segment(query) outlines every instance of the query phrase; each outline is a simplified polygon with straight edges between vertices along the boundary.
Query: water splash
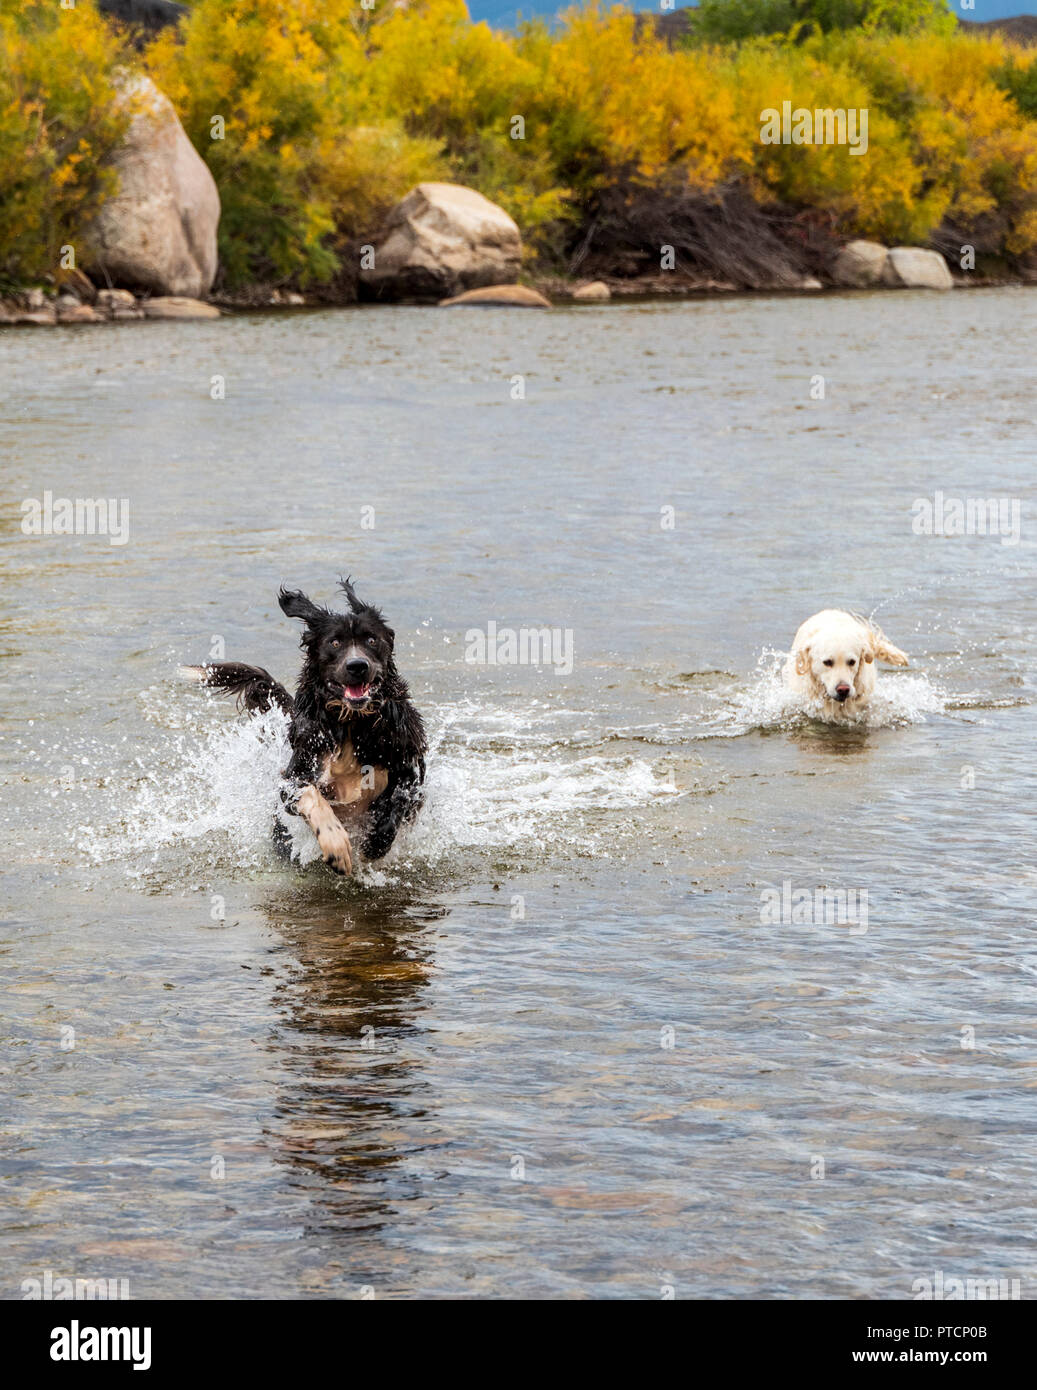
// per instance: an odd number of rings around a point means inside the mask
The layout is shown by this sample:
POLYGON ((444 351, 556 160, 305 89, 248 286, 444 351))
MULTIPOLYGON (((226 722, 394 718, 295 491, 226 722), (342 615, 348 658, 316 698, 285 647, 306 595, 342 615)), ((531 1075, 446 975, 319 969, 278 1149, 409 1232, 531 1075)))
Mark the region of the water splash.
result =
MULTIPOLYGON (((270 825, 279 805, 277 792, 280 771, 288 761, 288 720, 279 710, 239 722, 225 720, 213 709, 211 719, 197 719, 159 731, 146 762, 139 758, 104 789, 106 796, 94 799, 92 824, 80 826, 76 847, 94 864, 122 861, 130 878, 144 878, 166 866, 171 851, 188 850, 197 866, 257 869, 270 862, 270 825)), ((171 724, 181 724, 174 711, 171 724)))
MULTIPOLYGON (((591 852, 613 813, 678 794, 670 778, 643 756, 567 747, 564 735, 547 735, 552 713, 540 708, 476 709, 464 703, 429 710, 431 738, 425 805, 415 824, 404 830, 387 859, 363 870, 364 881, 377 885, 398 868, 447 867, 460 858, 520 850, 525 858, 591 852)), ((250 874, 278 868, 269 833, 279 810, 279 774, 288 761, 288 720, 277 710, 252 718, 237 717, 204 696, 200 714, 179 701, 200 699, 195 693, 159 703, 144 691, 145 715, 159 726, 146 762, 135 757, 104 785, 93 789, 82 808, 74 845, 86 863, 94 866, 119 864, 130 879, 148 883, 200 883, 213 871, 250 874)), ((314 838, 297 818, 287 817, 294 857, 303 867, 320 858, 314 838)))
MULTIPOLYGON (((708 724, 712 736, 737 736, 754 730, 789 729, 803 726, 822 719, 822 700, 806 700, 785 684, 782 672, 789 653, 767 648, 758 657, 756 672, 749 686, 731 696, 721 698, 723 707, 708 724)), ((925 722, 927 715, 946 712, 949 704, 949 695, 922 675, 893 675, 884 671, 868 704, 854 716, 845 721, 849 726, 867 729, 890 728, 925 722)))

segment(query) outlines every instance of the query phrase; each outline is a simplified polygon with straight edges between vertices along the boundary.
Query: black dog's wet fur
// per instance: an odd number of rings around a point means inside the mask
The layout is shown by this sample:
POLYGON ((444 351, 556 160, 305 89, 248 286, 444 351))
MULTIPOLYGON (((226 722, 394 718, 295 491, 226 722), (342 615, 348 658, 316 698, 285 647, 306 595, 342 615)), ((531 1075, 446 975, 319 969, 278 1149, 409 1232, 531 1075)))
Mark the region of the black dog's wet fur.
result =
MULTIPOLYGON (((366 860, 378 859, 387 853, 403 823, 413 817, 421 806, 427 745, 422 718, 411 702, 407 685, 397 671, 393 656, 394 634, 379 610, 358 600, 348 579, 339 582, 351 605, 349 614, 340 614, 313 603, 304 593, 282 589, 277 599, 283 612, 305 623, 301 645, 305 658, 294 698, 265 669, 240 663, 209 663, 199 669, 204 684, 237 695, 239 710, 265 713, 274 704, 290 716, 291 759, 283 774, 287 784, 281 791, 282 802, 291 813, 303 786, 318 783, 325 759, 350 740, 359 765, 386 769, 388 786, 372 803, 364 820, 359 847, 366 860), (338 638, 343 647, 372 638, 381 673, 369 708, 357 713, 328 702, 328 668, 333 659, 321 650, 331 638, 338 638)), ((290 836, 282 822, 274 820, 274 843, 285 856, 290 852, 290 836)))

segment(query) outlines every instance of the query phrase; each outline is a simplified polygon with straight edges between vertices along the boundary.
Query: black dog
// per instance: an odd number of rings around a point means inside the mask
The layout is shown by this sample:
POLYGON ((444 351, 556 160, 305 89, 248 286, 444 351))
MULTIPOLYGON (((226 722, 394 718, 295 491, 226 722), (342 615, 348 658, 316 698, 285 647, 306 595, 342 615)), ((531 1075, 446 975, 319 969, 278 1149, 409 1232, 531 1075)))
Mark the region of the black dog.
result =
MULTIPOLYGON (((305 623, 301 646, 306 655, 294 699, 265 669, 240 663, 219 662, 185 669, 203 684, 237 695, 240 709, 264 713, 275 704, 291 717, 290 742, 292 753, 280 798, 288 811, 303 818, 315 834, 325 862, 337 873, 350 874, 353 864, 350 828, 365 859, 379 859, 389 850, 401 825, 413 817, 421 806, 427 744, 422 718, 410 701, 407 685, 399 675, 393 659, 394 633, 378 610, 359 601, 349 580, 339 581, 352 611, 343 615, 314 604, 305 594, 281 589, 278 601, 283 612, 305 623)), ((291 838, 281 820, 275 820, 274 841, 281 853, 287 853, 291 838)))

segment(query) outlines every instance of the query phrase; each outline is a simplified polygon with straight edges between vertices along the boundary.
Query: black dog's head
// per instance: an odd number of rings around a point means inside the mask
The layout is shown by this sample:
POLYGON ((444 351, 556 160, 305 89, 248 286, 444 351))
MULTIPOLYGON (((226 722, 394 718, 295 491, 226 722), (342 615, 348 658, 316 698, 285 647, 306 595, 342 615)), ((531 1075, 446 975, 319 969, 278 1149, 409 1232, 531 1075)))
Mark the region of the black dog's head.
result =
POLYGON ((370 714, 378 708, 381 688, 395 677, 393 659, 394 633, 377 609, 360 601, 347 578, 339 583, 349 601, 351 612, 340 614, 315 604, 301 592, 281 589, 278 600, 282 611, 288 616, 301 619, 306 624, 301 644, 306 652, 317 699, 326 708, 337 712, 340 720, 352 714, 370 714))

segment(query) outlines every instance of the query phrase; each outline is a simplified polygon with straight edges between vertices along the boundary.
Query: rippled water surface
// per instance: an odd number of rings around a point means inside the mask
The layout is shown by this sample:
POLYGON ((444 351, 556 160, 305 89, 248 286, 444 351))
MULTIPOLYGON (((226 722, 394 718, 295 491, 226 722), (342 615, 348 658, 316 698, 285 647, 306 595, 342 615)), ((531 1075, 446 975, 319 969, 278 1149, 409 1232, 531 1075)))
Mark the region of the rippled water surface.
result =
POLYGON ((1033 1295, 1034 1089, 1034 897, 1034 294, 1002 290, 598 306, 537 313, 389 308, 33 332, 0 329, 3 460, 2 774, 6 920, 0 932, 4 1051, 0 1291, 19 1298, 21 1280, 54 1275, 128 1278, 132 1297, 522 1297, 905 1296, 927 1274, 1015 1278, 1033 1295), (428 805, 388 858, 354 883, 274 860, 267 842, 286 730, 177 683, 176 666, 225 652, 294 679, 298 634, 274 602, 282 580, 324 602, 347 571, 396 626, 398 660, 431 729, 428 805), (873 613, 912 665, 884 672, 869 720, 837 730, 789 708, 774 669, 802 618, 827 605, 873 613), (912 503, 935 494, 1020 500, 1020 542, 913 534, 912 503), (571 630, 573 670, 465 663, 466 632, 490 623, 571 630), (22 535, 21 501, 52 496, 129 499, 130 537, 22 535), (819 888, 844 892, 855 921, 772 920, 765 904, 819 888))

